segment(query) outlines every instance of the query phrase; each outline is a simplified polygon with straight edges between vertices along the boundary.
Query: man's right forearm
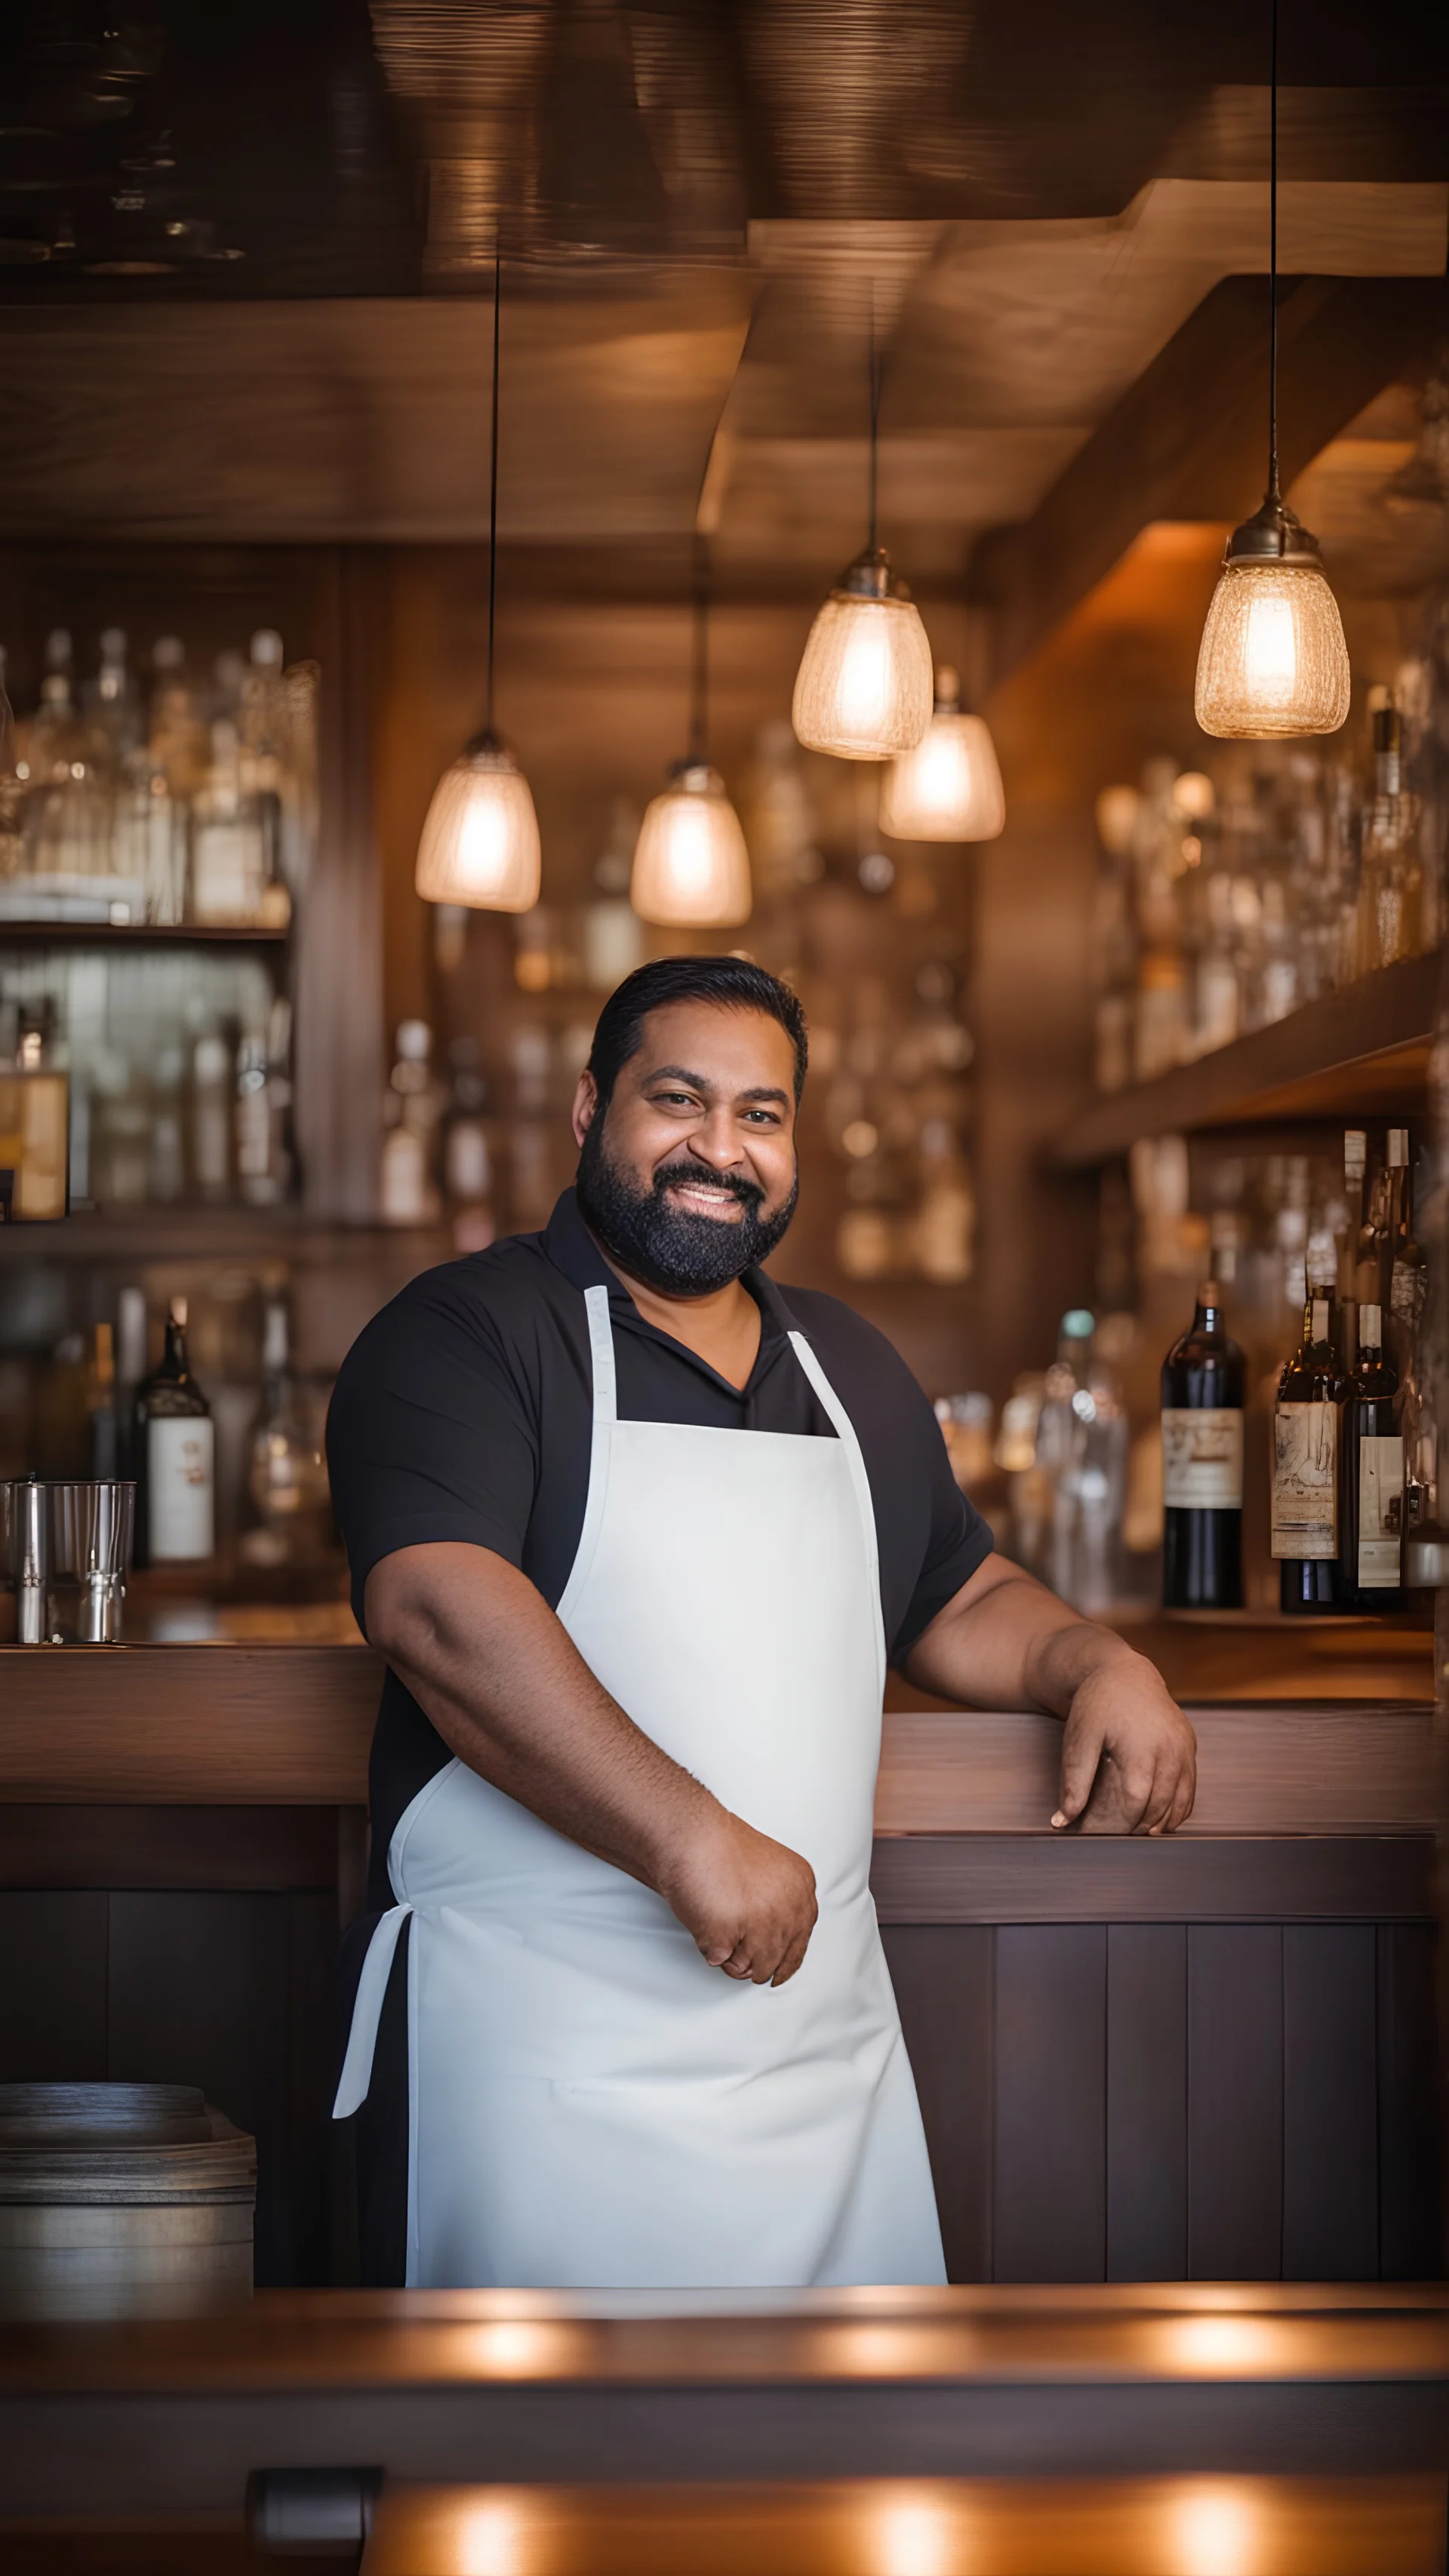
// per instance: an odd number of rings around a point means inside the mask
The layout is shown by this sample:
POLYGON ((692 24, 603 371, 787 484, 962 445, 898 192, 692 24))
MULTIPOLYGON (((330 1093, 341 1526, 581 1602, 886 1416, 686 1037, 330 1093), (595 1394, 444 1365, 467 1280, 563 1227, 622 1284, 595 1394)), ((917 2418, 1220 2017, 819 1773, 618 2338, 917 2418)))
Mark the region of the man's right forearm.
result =
POLYGON ((368 1576, 365 1607, 369 1634, 461 1761, 564 1835, 657 1891, 689 1931, 708 1964, 741 1981, 783 1984, 801 1964, 816 1916, 814 1877, 807 1861, 725 1809, 704 1786, 645 1735, 602 1687, 530 1580, 489 1550, 453 1542, 397 1551, 368 1576))
POLYGON ((365 1594, 368 1632, 453 1751, 469 1766, 569 1838, 653 1887, 668 1878, 674 1846, 700 1826, 717 1803, 708 1791, 638 1728, 597 1680, 529 1578, 492 1552, 472 1545, 432 1544, 395 1553, 372 1571, 365 1594))

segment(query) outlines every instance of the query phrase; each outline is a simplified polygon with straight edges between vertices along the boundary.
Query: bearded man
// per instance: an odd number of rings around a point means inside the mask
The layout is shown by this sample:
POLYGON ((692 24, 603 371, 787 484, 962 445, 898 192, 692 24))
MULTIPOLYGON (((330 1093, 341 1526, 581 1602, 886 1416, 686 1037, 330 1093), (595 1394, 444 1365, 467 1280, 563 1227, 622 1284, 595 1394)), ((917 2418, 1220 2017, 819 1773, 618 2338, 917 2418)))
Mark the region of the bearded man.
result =
POLYGON ((341 1371, 328 1425, 329 1460, 359 1621, 388 1664, 372 1754, 370 1906, 349 1943, 356 1986, 335 2115, 356 2117, 365 2282, 439 2287, 730 2288, 942 2281, 941 2241, 919 2111, 868 1887, 886 1663, 946 1698, 1051 1711, 1065 1721, 1058 1827, 1080 1813, 1106 1764, 1126 1828, 1157 1833, 1182 1821, 1193 1799, 1193 1735, 1152 1666, 992 1553, 990 1532, 955 1487, 931 1407, 890 1343, 832 1296, 779 1286, 765 1271, 797 1203, 795 1120, 807 1065, 805 1018, 791 991, 747 960, 676 957, 641 967, 605 1004, 573 1108, 579 1172, 545 1228, 424 1274, 368 1325, 341 1371))

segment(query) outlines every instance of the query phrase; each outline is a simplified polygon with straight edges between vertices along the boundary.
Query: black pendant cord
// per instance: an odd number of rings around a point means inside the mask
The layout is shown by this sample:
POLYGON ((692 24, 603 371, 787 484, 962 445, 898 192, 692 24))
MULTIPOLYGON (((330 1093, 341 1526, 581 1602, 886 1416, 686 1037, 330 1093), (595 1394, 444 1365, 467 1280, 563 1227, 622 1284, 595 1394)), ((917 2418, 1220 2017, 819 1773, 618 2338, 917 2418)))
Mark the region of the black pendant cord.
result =
POLYGON ((870 398, 869 463, 869 551, 874 556, 878 545, 878 427, 880 396, 880 370, 878 360, 874 283, 872 279, 870 300, 868 349, 870 398))
POLYGON ((494 664, 497 576, 499 373, 501 298, 501 247, 496 245, 493 309, 493 339, 491 400, 489 566, 486 699, 485 731, 492 734, 494 715, 494 664))
POLYGON ((693 767, 705 764, 708 758, 708 638, 710 570, 707 538, 697 529, 693 540, 692 563, 692 649, 688 760, 693 767))
POLYGON ((1269 498, 1276 502, 1280 499, 1279 482, 1277 402, 1278 312, 1277 273, 1278 179, 1278 0, 1271 0, 1270 115, 1270 465, 1269 498))

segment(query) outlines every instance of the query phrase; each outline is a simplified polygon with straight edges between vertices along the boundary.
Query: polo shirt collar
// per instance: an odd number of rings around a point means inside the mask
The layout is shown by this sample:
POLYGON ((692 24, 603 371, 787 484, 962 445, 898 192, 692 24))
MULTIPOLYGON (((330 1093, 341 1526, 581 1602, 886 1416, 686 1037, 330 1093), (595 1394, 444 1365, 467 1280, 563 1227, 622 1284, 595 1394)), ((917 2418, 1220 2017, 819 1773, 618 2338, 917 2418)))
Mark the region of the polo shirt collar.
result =
MULTIPOLYGON (((553 1265, 581 1291, 601 1284, 608 1290, 612 1321, 663 1341, 712 1377, 717 1374, 670 1335, 663 1334, 643 1317, 626 1287, 604 1260, 579 1211, 575 1191, 571 1186, 559 1197, 544 1233, 544 1251, 553 1265)), ((750 1384, 775 1355, 776 1349, 798 1325, 776 1283, 760 1267, 752 1265, 742 1275, 743 1283, 756 1300, 762 1311, 761 1345, 750 1384)))

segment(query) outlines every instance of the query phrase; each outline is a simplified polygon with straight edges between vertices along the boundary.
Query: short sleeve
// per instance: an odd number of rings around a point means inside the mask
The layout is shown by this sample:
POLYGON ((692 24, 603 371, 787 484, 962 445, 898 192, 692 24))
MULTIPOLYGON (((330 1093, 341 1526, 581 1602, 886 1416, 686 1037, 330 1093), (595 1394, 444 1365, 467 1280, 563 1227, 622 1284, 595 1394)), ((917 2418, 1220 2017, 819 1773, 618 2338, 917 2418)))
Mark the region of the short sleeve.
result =
POLYGON ((921 1407, 930 1428, 921 1427, 922 1464, 929 1483, 929 1532, 925 1554, 905 1613, 889 1644, 890 1661, 898 1665, 927 1627, 984 1562, 994 1545, 991 1529, 956 1484, 941 1432, 933 1411, 921 1397, 921 1407))
POLYGON ((331 1401, 327 1426, 327 1456, 335 1513, 347 1554, 354 1612, 361 1626, 366 1577, 383 1558, 407 1546, 449 1541, 479 1544, 519 1566, 538 1480, 537 1403, 474 1287, 464 1287, 460 1265, 450 1265, 411 1284, 370 1322, 345 1359, 331 1401))

